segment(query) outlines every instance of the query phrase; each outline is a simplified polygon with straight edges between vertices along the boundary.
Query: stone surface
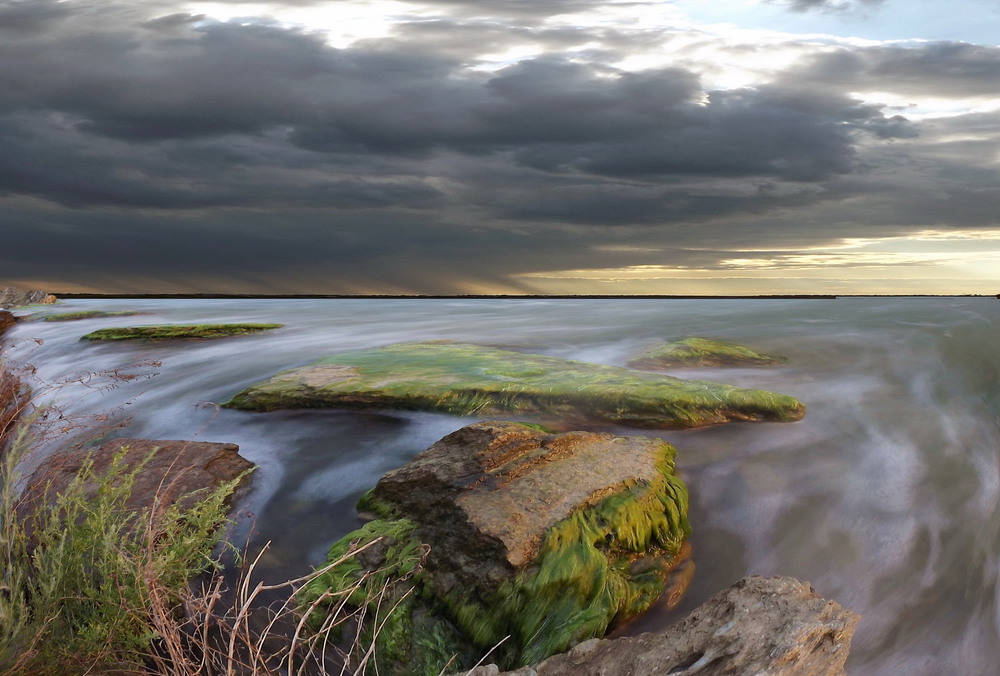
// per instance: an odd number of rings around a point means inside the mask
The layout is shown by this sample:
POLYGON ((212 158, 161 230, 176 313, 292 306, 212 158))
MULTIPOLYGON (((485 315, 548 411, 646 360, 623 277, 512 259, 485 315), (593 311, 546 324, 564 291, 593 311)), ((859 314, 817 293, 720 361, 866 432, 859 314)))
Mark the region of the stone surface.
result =
MULTIPOLYGON (((785 577, 768 578, 750 577, 743 579, 706 602, 685 619, 663 631, 616 639, 595 639, 581 643, 566 653, 554 656, 536 665, 502 673, 502 676, 645 676, 655 674, 678 676, 843 676, 852 636, 860 617, 834 602, 821 599, 807 583, 785 577)), ((463 673, 469 676, 499 676, 502 672, 494 665, 485 665, 463 673)))
POLYGON ((785 358, 756 352, 746 347, 733 343, 701 337, 684 337, 660 346, 650 349, 628 362, 629 368, 642 369, 659 369, 679 367, 710 366, 758 366, 785 363, 785 358))
POLYGON ((13 314, 5 310, 0 310, 0 337, 17 322, 13 314))
MULTIPOLYGON (((24 494, 26 510, 21 513, 25 517, 40 506, 47 487, 49 498, 65 490, 89 457, 93 460, 95 473, 99 476, 106 472, 114 457, 122 447, 127 447, 128 452, 123 461, 125 468, 131 468, 153 454, 136 477, 131 496, 125 506, 133 511, 152 506, 157 498, 164 504, 172 504, 183 496, 202 489, 212 489, 249 471, 255 465, 238 454, 238 445, 227 443, 170 440, 149 440, 120 438, 105 442, 95 450, 87 449, 58 453, 46 458, 30 477, 24 494)), ((239 498, 239 492, 249 487, 248 474, 231 500, 239 498)))
POLYGON ((281 328, 283 324, 268 324, 250 323, 248 324, 189 325, 158 325, 131 327, 117 327, 96 330, 81 337, 81 340, 97 341, 144 340, 161 341, 165 340, 218 338, 251 334, 281 328))
POLYGON ((4 287, 0 289, 0 308, 9 309, 34 304, 48 304, 56 302, 56 297, 43 291, 29 291, 20 289, 16 287, 4 287))
POLYGON ((791 421, 803 417, 805 405, 785 395, 614 367, 459 343, 435 342, 402 344, 332 356, 308 366, 286 371, 237 393, 224 407, 263 411, 276 409, 326 407, 431 410, 463 415, 491 416, 512 414, 537 417, 544 420, 601 422, 663 428, 689 427, 722 422, 758 420, 791 421))
MULTIPOLYGON (((592 637, 648 608, 672 581, 675 603, 690 577, 689 550, 681 551, 689 529, 687 489, 674 473, 674 449, 659 439, 579 432, 556 434, 518 423, 482 421, 448 435, 401 468, 384 475, 359 506, 381 517, 335 544, 327 559, 336 560, 346 553, 350 542, 365 544, 381 537, 385 541, 355 559, 356 571, 346 577, 343 570, 319 580, 306 593, 314 599, 327 589, 347 589, 367 571, 388 572, 375 587, 381 592, 386 578, 405 576, 411 604, 390 622, 405 625, 387 634, 405 638, 385 647, 382 664, 404 665, 396 673, 438 673, 452 654, 480 654, 510 635, 499 652, 507 664, 526 664, 592 637), (444 623, 459 630, 453 641, 452 653, 430 654, 425 647, 438 641, 444 623), (420 625, 427 615, 440 616, 444 622, 420 625), (410 672, 416 662, 426 667, 410 672)), ((376 606, 376 600, 360 596, 356 604, 376 606)))

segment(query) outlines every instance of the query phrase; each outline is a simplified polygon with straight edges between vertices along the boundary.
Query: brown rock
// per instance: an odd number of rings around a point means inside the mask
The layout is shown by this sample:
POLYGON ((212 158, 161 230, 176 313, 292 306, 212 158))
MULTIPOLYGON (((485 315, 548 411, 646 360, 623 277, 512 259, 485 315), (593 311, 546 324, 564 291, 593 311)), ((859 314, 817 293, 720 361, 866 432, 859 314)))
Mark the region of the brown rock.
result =
MULTIPOLYGON (((850 644, 859 616, 818 596, 808 584, 786 577, 747 577, 712 598, 682 621, 660 632, 615 639, 595 639, 581 643, 566 653, 554 656, 534 666, 503 672, 503 676, 643 676, 657 674, 680 676, 741 676, 749 674, 772 676, 843 676, 850 644)), ((469 676, 497 676, 501 673, 494 664, 468 671, 469 676)))
POLYGON ((417 673, 433 673, 467 663, 503 641, 491 658, 510 667, 535 663, 584 639, 604 635, 608 629, 644 611, 666 591, 672 603, 680 599, 691 573, 690 548, 683 546, 689 531, 687 489, 675 472, 673 447, 659 439, 584 432, 552 433, 523 423, 478 422, 447 435, 401 468, 385 474, 358 506, 381 517, 334 543, 327 561, 339 560, 353 546, 382 541, 355 559, 359 570, 317 578, 299 599, 340 598, 339 593, 371 578, 376 584, 362 593, 351 593, 352 603, 367 605, 366 620, 377 617, 385 601, 379 574, 402 580, 392 597, 412 599, 389 621, 400 626, 379 628, 389 639, 375 645, 382 673, 413 674, 413 664, 430 665, 417 673))
MULTIPOLYGON (((64 491, 79 472, 88 457, 93 459, 95 475, 101 476, 106 473, 115 455, 125 446, 128 450, 123 462, 125 468, 133 468, 152 454, 150 459, 136 476, 131 495, 125 505, 128 509, 135 510, 151 507, 159 500, 159 504, 172 504, 183 496, 202 489, 212 489, 243 474, 255 465, 238 454, 238 445, 228 443, 181 441, 161 441, 123 438, 106 441, 97 450, 87 449, 55 454, 49 457, 33 472, 26 486, 23 516, 28 516, 39 508, 48 486, 49 501, 55 495, 64 491)), ((245 491, 249 484, 249 476, 245 476, 237 492, 245 491)))
POLYGON ((449 435, 416 456, 410 464, 382 476, 373 495, 392 504, 404 514, 425 515, 436 510, 446 495, 454 512, 446 522, 453 532, 457 520, 470 525, 477 534, 502 543, 504 560, 517 570, 537 556, 542 537, 551 527, 583 507, 594 504, 630 483, 647 484, 661 483, 665 443, 660 439, 580 432, 552 435, 517 423, 485 422, 470 425, 449 435))
POLYGON ((13 314, 5 310, 0 310, 0 337, 17 322, 13 314))

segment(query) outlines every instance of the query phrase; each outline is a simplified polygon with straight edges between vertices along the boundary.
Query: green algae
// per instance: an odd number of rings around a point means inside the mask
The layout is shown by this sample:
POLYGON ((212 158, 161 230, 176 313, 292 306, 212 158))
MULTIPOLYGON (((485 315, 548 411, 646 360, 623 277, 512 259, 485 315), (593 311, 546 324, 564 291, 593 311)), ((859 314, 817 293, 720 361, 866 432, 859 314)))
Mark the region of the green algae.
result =
POLYGON ((110 328, 97 330, 82 336, 81 340, 98 341, 143 340, 155 341, 197 338, 202 339, 252 334, 283 327, 283 324, 248 324, 162 325, 110 328))
POLYGON ((662 444, 656 480, 627 482, 597 503, 578 510, 548 529, 536 559, 493 586, 453 584, 444 592, 421 562, 421 553, 435 543, 424 543, 426 530, 410 519, 403 518, 392 504, 366 494, 359 506, 376 511, 380 517, 332 545, 327 561, 337 561, 354 548, 381 538, 387 543, 372 560, 350 559, 304 589, 306 603, 330 590, 336 594, 350 590, 350 602, 366 611, 361 634, 369 644, 374 639, 379 664, 398 674, 439 674, 447 664, 452 671, 470 667, 478 656, 496 648, 489 658, 507 669, 534 663, 584 640, 604 635, 608 629, 648 609, 663 591, 670 569, 689 533, 687 488, 675 473, 673 447, 662 444))
POLYGON ((287 371, 241 391, 222 405, 230 408, 263 411, 285 408, 335 407, 357 408, 370 407, 410 410, 430 410, 462 415, 539 415, 551 418, 600 420, 621 424, 658 427, 687 427, 736 420, 798 420, 806 408, 791 396, 596 364, 459 343, 436 342, 403 344, 330 356, 305 367, 287 371))
POLYGON ((65 312, 49 314, 44 317, 44 321, 74 321, 95 318, 112 317, 141 315, 146 313, 138 311, 95 311, 85 311, 65 312))
POLYGON ((772 365, 788 361, 783 357, 760 353, 741 345, 724 341, 700 337, 689 336, 675 340, 646 352, 628 363, 630 368, 663 368, 677 366, 772 365))

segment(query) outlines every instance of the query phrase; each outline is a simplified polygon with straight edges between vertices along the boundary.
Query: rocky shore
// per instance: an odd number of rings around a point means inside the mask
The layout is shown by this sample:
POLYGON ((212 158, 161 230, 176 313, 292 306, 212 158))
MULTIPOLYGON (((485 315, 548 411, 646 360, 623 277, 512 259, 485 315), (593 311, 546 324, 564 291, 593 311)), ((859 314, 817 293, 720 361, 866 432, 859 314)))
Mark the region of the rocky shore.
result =
MULTIPOLYGON (((662 631, 629 638, 604 639, 605 634, 658 602, 676 605, 690 582, 698 552, 691 551, 687 488, 675 468, 676 449, 658 438, 573 430, 579 421, 639 427, 679 428, 736 421, 796 421, 806 413, 804 404, 787 395, 643 372, 680 365, 777 365, 784 359, 732 344, 687 337, 637 356, 627 369, 450 341, 407 343, 337 354, 306 366, 287 370, 234 394, 223 406, 250 411, 314 407, 425 410, 498 419, 470 424, 440 439, 403 466, 385 473, 357 505, 369 522, 331 545, 326 563, 341 562, 307 585, 300 604, 320 612, 311 619, 314 630, 334 605, 354 607, 360 619, 344 633, 345 644, 363 649, 348 659, 377 657, 380 673, 436 674, 461 668, 476 676, 547 676, 575 674, 765 674, 835 676, 842 674, 857 616, 817 596, 808 585, 789 578, 747 578, 719 594, 682 621, 662 631), (488 652, 490 664, 473 666, 488 652)), ((113 439, 95 448, 51 455, 27 481, 22 516, 51 507, 51 500, 89 463, 100 473, 118 462, 136 478, 130 509, 196 499, 200 491, 240 480, 237 503, 252 484, 251 465, 233 444, 167 440, 113 439)), ((5 292, 2 302, 43 302, 46 295, 5 292)), ((153 336, 127 328, 104 330, 107 335, 146 339, 153 336)), ((145 328, 174 337, 193 327, 163 325, 145 328)), ((14 322, 13 314, 0 310, 0 333, 14 322)), ((218 330, 213 339, 242 333, 218 330)), ((281 325, 249 325, 256 332, 281 325)))

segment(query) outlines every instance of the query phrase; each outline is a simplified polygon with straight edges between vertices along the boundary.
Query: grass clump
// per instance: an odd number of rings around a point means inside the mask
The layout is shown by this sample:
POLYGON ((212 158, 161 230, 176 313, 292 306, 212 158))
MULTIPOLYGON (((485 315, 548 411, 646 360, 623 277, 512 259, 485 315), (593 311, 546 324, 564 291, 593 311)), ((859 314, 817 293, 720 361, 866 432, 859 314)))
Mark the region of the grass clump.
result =
POLYGON ((163 637, 156 617, 180 606, 190 579, 219 565, 213 555, 228 517, 226 502, 238 479, 206 492, 189 508, 158 504, 136 511, 124 507, 137 474, 142 471, 143 462, 126 471, 123 448, 106 472, 98 475, 87 463, 61 495, 46 496, 44 505, 28 509, 19 501, 17 465, 27 447, 27 431, 19 430, 0 468, 0 557, 4 565, 0 603, 0 672, 7 674, 66 674, 111 669, 127 673, 142 673, 163 637))
POLYGON ((165 325, 108 328, 97 330, 82 336, 81 340, 96 341, 144 340, 156 341, 197 338, 201 339, 245 335, 281 328, 284 324, 246 323, 245 324, 165 325))
POLYGON ((140 315, 145 313, 138 311, 102 311, 95 310, 91 311, 83 311, 67 312, 48 314, 44 317, 44 321, 50 322, 63 321, 72 321, 96 318, 140 315))

